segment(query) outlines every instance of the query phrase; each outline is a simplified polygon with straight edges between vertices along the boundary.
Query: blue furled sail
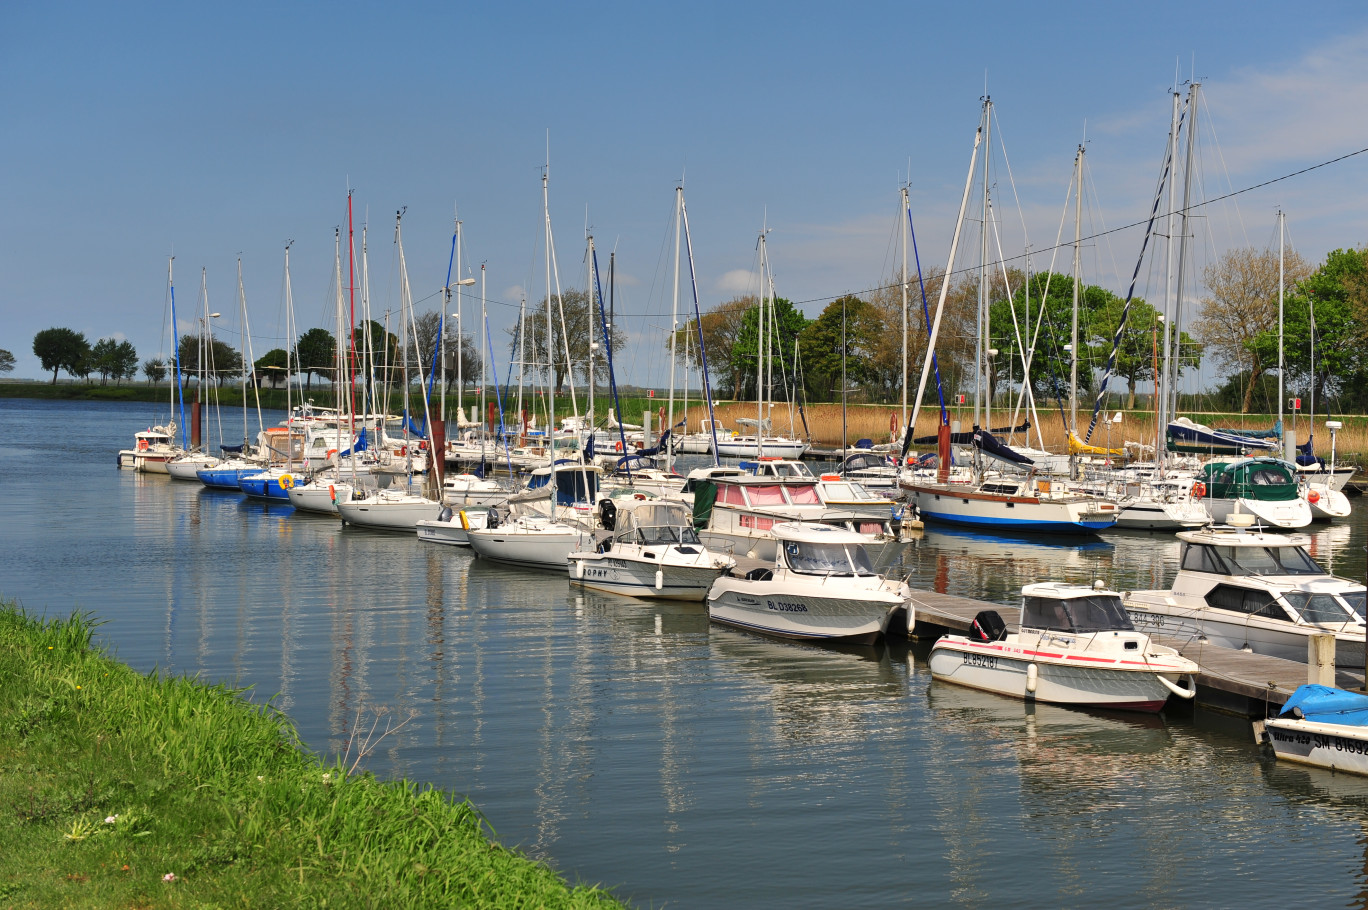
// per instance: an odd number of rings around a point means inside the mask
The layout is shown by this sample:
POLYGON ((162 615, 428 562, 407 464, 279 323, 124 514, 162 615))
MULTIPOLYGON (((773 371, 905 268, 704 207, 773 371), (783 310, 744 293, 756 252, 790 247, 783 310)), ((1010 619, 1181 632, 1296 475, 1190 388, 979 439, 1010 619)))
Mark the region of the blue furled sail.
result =
POLYGON ((358 435, 354 445, 350 448, 337 454, 339 458, 347 457, 357 452, 366 451, 368 447, 367 432, 364 427, 358 435))
POLYGON ((972 442, 975 448, 979 449, 983 454, 1002 461, 1026 465, 1033 465, 1034 461, 1028 457, 1016 452, 1000 441, 989 431, 975 428, 972 437, 972 442))

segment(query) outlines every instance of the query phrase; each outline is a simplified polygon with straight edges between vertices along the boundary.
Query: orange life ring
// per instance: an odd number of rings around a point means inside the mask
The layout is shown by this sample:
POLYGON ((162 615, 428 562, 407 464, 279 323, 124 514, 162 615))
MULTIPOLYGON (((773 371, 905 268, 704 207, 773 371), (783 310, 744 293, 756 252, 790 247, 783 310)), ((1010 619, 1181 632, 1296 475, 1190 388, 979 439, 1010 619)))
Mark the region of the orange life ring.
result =
POLYGON ((643 493, 638 492, 634 494, 634 499, 638 501, 644 501, 648 497, 643 493))
POLYGON ((426 451, 427 447, 427 440, 421 440, 419 444, 419 451, 426 451))
POLYGON ((334 448, 327 451, 325 456, 325 460, 329 460, 333 458, 337 453, 337 449, 334 448))
POLYGON ((621 441, 614 442, 614 447, 615 451, 619 454, 623 452, 623 445, 621 441))
POLYGON ((406 455, 406 446, 400 446, 394 450, 394 455, 401 457, 406 455))
POLYGON ((1207 491, 1204 482, 1198 481, 1192 487, 1190 492, 1193 499, 1199 500, 1205 496, 1207 491))
POLYGON ((137 443, 137 450, 142 451, 147 450, 149 446, 147 439, 139 439, 137 443))
POLYGON ((1315 490, 1310 490, 1307 495, 1308 502, 1312 504, 1319 502, 1320 498, 1320 494, 1315 490))

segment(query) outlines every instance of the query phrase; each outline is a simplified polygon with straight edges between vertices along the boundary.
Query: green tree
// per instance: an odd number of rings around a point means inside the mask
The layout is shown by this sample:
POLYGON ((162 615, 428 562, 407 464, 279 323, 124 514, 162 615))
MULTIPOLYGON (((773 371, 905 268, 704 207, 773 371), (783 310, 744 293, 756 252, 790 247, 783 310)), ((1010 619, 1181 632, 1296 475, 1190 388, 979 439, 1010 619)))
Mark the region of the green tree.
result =
MULTIPOLYGON (((1292 395, 1294 383, 1307 393, 1313 393, 1317 402, 1324 401, 1327 394, 1349 393, 1355 401, 1365 400, 1359 390, 1368 378, 1368 362, 1364 358, 1361 341, 1368 333, 1360 320, 1361 310, 1355 304, 1354 288, 1362 283, 1368 275, 1368 249, 1331 251, 1324 263, 1297 285, 1284 299, 1283 350, 1287 392, 1292 395), (1314 372, 1311 361, 1314 331, 1314 372)), ((1278 331, 1275 325, 1249 340, 1250 351, 1258 361, 1274 369, 1278 361, 1278 331)))
POLYGON ((142 365, 142 370, 148 381, 154 385, 165 379, 168 374, 168 368, 166 362, 159 358, 155 358, 145 361, 142 365))
POLYGON ((252 365, 256 384, 268 383, 277 388, 284 382, 288 381, 290 364, 288 354, 284 349, 276 348, 269 351, 252 365))
POLYGON ((124 340, 117 344, 114 357, 115 372, 111 375, 118 381, 134 379, 138 373, 139 365, 138 356, 135 348, 130 341, 124 340))
MULTIPOLYGON (((569 288, 551 302, 553 342, 548 349, 547 336, 546 298, 527 311, 525 321, 526 349, 520 352, 517 325, 511 329, 510 355, 516 360, 521 352, 536 376, 546 377, 548 362, 552 365, 551 375, 556 394, 561 394, 567 376, 586 380, 591 340, 599 345, 595 354, 595 384, 606 382, 607 368, 601 335, 602 325, 597 306, 591 308, 588 292, 569 288), (567 338, 569 349, 569 362, 566 356, 567 338)), ((615 357, 623 350, 627 339, 625 331, 616 325, 611 330, 615 357)))
POLYGON ((33 343, 33 352, 39 359, 43 369, 53 371, 52 385, 56 382, 58 371, 65 368, 71 375, 77 376, 90 352, 90 345, 83 334, 67 328, 50 328, 40 331, 35 335, 33 343))
MULTIPOLYGON (((482 336, 466 331, 458 341, 456 320, 449 317, 443 331, 446 336, 446 382, 448 390, 455 386, 458 378, 468 386, 479 382, 483 363, 477 347, 477 341, 482 336)), ((440 311, 432 311, 419 316, 415 319, 417 347, 424 376, 433 368, 433 351, 437 344, 441 318, 440 311)), ((410 367, 415 366, 411 349, 410 354, 410 367)), ((440 375, 441 360, 437 362, 440 375)))
MULTIPOLYGON (((213 378, 221 387, 226 380, 242 375, 243 370, 243 360, 239 352, 218 338, 214 338, 210 344, 204 347, 205 358, 203 364, 206 376, 213 378)), ((183 335, 179 347, 181 364, 201 364, 200 356, 201 339, 197 336, 183 335)))
POLYGON ((818 401, 840 400, 843 369, 847 386, 868 389, 877 382, 875 361, 878 341, 886 330, 881 313, 871 304, 857 297, 847 295, 829 304, 817 318, 809 323, 800 335, 799 348, 809 397, 818 401))
POLYGON ((702 315, 702 350, 700 354, 699 319, 690 320, 675 333, 676 349, 694 369, 700 369, 706 356, 709 381, 716 397, 735 397, 742 379, 732 363, 732 348, 741 329, 742 321, 747 309, 756 306, 755 296, 741 296, 722 303, 702 315))
POLYGON ((109 376, 119 370, 116 356, 117 342, 112 338, 102 338, 97 341, 90 351, 90 364, 94 371, 100 375, 102 385, 106 384, 109 376))
POLYGON ((322 328, 311 328, 301 336, 296 346, 299 370, 306 376, 306 390, 311 390, 312 378, 315 373, 328 378, 332 378, 336 368, 337 345, 334 336, 322 328))
MULTIPOLYGON (((1156 310, 1143 300, 1137 298, 1132 301, 1116 356, 1113 375, 1126 380, 1129 388, 1126 408, 1135 408, 1139 383, 1154 382, 1156 359, 1162 356, 1162 339, 1163 325, 1156 310)), ((1094 341, 1099 359, 1095 365, 1104 371, 1124 306, 1124 301, 1114 297, 1093 317, 1091 329, 1095 335, 1094 341)), ((1176 366, 1179 376, 1200 366, 1203 346, 1186 331, 1180 331, 1179 349, 1182 353, 1176 366)), ((1109 388, 1115 389, 1115 383, 1109 383, 1109 388)))
MULTIPOLYGON (((775 298, 771 301, 772 312, 766 312, 765 333, 769 338, 766 348, 769 362, 764 371, 766 382, 793 382, 795 367, 795 343, 810 321, 785 298, 775 298)), ((760 357, 759 306, 755 305, 746 310, 732 348, 730 369, 739 377, 737 392, 738 399, 756 398, 758 363, 760 357)))
POLYGON ((13 354, 9 350, 0 349, 0 373, 7 373, 13 371, 15 364, 15 359, 13 354))

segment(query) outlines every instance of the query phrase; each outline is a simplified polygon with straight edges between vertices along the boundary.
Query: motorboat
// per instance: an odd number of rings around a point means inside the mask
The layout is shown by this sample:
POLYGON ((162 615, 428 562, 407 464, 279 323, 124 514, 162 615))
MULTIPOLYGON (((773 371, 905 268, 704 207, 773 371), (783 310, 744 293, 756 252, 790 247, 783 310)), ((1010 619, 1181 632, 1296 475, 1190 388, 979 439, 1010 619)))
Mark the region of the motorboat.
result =
POLYGON ((1203 527, 1212 521, 1211 515, 1200 497, 1193 496, 1193 478, 1178 476, 1161 478, 1133 479, 1119 473, 1084 480, 1071 486, 1077 491, 1115 501, 1119 510, 1114 528, 1125 530, 1173 531, 1203 527))
POLYGON ((174 442, 175 423, 165 426, 157 426, 135 433, 134 448, 119 451, 117 463, 120 468, 127 467, 143 473, 168 473, 166 464, 184 453, 174 442))
POLYGON ((507 519, 499 509, 489 511, 486 528, 468 530, 469 543, 478 557, 516 566, 565 572, 571 552, 593 548, 595 544, 593 531, 586 525, 564 521, 538 514, 523 514, 507 519))
POLYGON ((446 505, 436 518, 417 521, 416 530, 419 541, 466 547, 470 547, 469 531, 486 528, 490 509, 474 507, 468 509, 454 508, 446 505))
POLYGON ((1311 507, 1303 495, 1294 465, 1277 458, 1260 457, 1225 461, 1207 462, 1197 476, 1192 489, 1193 496, 1205 499, 1213 520, 1216 524, 1226 523, 1231 514, 1244 513, 1254 515, 1261 524, 1278 528, 1293 529, 1304 527, 1312 521, 1311 507))
POLYGON ((844 457, 839 472, 843 478, 857 482, 870 491, 887 495, 897 493, 898 468, 896 462, 896 455, 861 447, 858 442, 855 449, 844 457))
POLYGON ((817 489, 818 479, 810 476, 760 476, 745 474, 736 476, 716 476, 710 480, 712 501, 700 500, 703 484, 695 488, 694 512, 696 521, 707 524, 702 537, 710 546, 717 540, 731 541, 739 554, 767 562, 776 559, 777 539, 771 530, 776 524, 788 522, 821 523, 859 533, 865 542, 895 540, 900 538, 889 509, 859 510, 832 507, 822 502, 817 489))
POLYGON ((1256 738, 1270 746, 1278 759, 1359 775, 1368 775, 1368 694, 1308 683, 1296 689, 1277 715, 1254 723, 1256 738))
POLYGON ((611 498, 600 502, 600 512, 605 530, 612 533, 590 550, 570 552, 568 569, 571 584, 635 597, 703 601, 714 581, 736 565, 729 548, 711 549, 703 544, 693 526, 691 509, 681 502, 666 500, 626 500, 620 508, 611 498))
POLYGON ((1171 695, 1190 700, 1196 693, 1195 675, 1200 667, 1170 647, 1158 645, 1132 624, 1117 593, 1102 588, 1047 581, 1023 587, 1018 632, 1010 632, 996 610, 985 610, 976 615, 970 635, 945 635, 934 644, 929 661, 933 678, 1013 697, 1069 706, 1159 712, 1171 695))
POLYGON ((886 632, 893 614, 906 609, 909 629, 914 622, 910 591, 906 582, 887 578, 875 571, 864 546, 868 540, 857 532, 822 524, 782 522, 771 528, 778 545, 772 568, 755 568, 739 576, 733 573, 720 576, 706 595, 710 619, 717 623, 785 638, 871 644, 886 632))
POLYGON ((1231 516, 1232 525, 1177 533, 1182 544, 1178 571, 1170 589, 1123 592, 1122 599, 1131 621, 1142 631, 1162 634, 1169 639, 1204 640, 1219 646, 1307 662, 1309 635, 1334 634, 1338 667, 1364 667, 1365 604, 1368 594, 1363 584, 1328 574, 1307 552, 1308 536, 1270 533, 1251 525, 1251 515, 1231 516))

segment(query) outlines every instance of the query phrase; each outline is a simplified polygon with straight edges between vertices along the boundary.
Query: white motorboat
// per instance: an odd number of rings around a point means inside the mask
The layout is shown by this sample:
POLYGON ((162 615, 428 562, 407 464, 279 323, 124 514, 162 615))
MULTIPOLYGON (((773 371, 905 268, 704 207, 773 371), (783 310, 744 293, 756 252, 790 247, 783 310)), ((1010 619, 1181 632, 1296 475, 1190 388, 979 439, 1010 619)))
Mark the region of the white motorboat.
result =
POLYGON ((168 426, 158 426, 136 433, 134 448, 119 451, 117 462, 119 467, 127 467, 143 473, 168 473, 166 464, 184 453, 174 442, 175 423, 168 426))
POLYGON ((1278 716, 1254 723, 1256 737, 1271 746, 1277 758, 1330 770, 1368 776, 1368 694, 1308 683, 1299 687, 1283 706, 1278 716))
POLYGON ((446 506, 436 518, 419 520, 415 528, 420 541, 465 547, 470 547, 469 531, 486 528, 490 510, 483 508, 457 509, 446 506))
POLYGON ((1191 477, 1178 476, 1165 478, 1131 479, 1119 472, 1071 485, 1074 490, 1114 501, 1119 508, 1115 529, 1171 531, 1203 527, 1211 522, 1212 516, 1201 499, 1192 495, 1193 482, 1191 477))
POLYGON ((1204 639, 1215 645, 1306 662, 1308 658, 1308 635, 1334 634, 1338 667, 1364 667, 1365 601, 1368 597, 1364 585, 1326 573, 1306 551, 1307 536, 1269 533, 1248 526, 1251 516, 1242 516, 1244 527, 1216 527, 1178 533, 1182 546, 1178 572, 1170 589, 1124 592, 1121 600, 1137 629, 1179 639, 1204 639))
POLYGON ((594 535, 590 529, 581 525, 574 525, 539 515, 523 515, 507 520, 496 510, 490 511, 486 528, 468 530, 468 539, 477 556, 494 561, 529 568, 544 569, 564 572, 568 565, 570 552, 594 548, 594 535))
POLYGON ((437 517, 443 508, 441 504, 416 493, 393 489, 384 489, 360 498, 336 499, 337 510, 344 524, 375 530, 392 531, 414 533, 419 520, 437 517))
POLYGON ((703 601, 714 581, 736 565, 729 549, 710 549, 704 546, 693 526, 691 509, 681 502, 665 500, 627 500, 620 509, 609 499, 599 504, 605 527, 613 534, 591 550, 570 552, 568 570, 571 584, 635 597, 703 601))
POLYGON ((934 644, 929 661, 933 678, 1018 698, 1081 707, 1158 712, 1172 693, 1188 700, 1195 695, 1198 666, 1171 648, 1155 644, 1128 619, 1119 594, 1100 588, 1053 582, 1025 585, 1018 632, 1009 632, 996 611, 983 611, 975 618, 973 631, 969 636, 945 635, 934 644))
POLYGON ((826 525, 786 522, 774 525, 772 531, 779 544, 772 569, 753 569, 740 578, 730 573, 715 580, 707 596, 710 619, 722 624, 786 638, 871 644, 884 634, 895 611, 906 609, 909 629, 914 622, 908 584, 877 574, 865 550, 866 538, 855 532, 826 525))
POLYGON ((809 446, 807 442, 783 436, 759 435, 741 435, 733 433, 726 437, 718 437, 717 454, 722 457, 737 458, 752 458, 768 455, 791 459, 800 458, 809 446))

